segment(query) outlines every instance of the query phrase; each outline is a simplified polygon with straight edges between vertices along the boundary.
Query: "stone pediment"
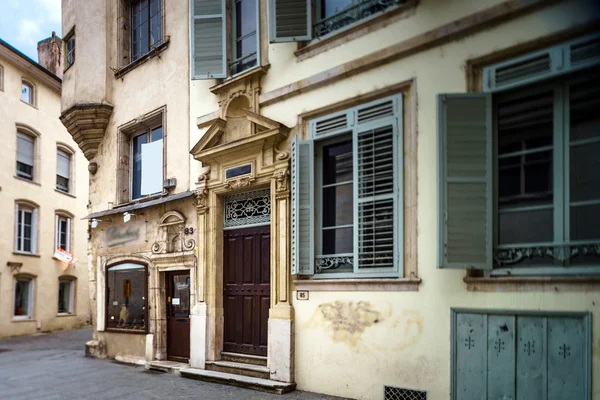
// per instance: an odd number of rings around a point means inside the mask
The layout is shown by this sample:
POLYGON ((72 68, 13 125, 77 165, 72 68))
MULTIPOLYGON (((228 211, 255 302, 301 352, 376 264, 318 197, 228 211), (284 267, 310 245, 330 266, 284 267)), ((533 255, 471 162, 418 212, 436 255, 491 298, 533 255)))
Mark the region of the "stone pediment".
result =
POLYGON ((247 109, 243 109, 238 115, 230 117, 226 120, 219 118, 215 118, 204 135, 196 144, 190 152, 195 159, 204 163, 209 163, 213 160, 217 160, 233 151, 240 151, 249 150, 255 147, 274 147, 288 136, 289 128, 271 119, 253 112, 247 109))

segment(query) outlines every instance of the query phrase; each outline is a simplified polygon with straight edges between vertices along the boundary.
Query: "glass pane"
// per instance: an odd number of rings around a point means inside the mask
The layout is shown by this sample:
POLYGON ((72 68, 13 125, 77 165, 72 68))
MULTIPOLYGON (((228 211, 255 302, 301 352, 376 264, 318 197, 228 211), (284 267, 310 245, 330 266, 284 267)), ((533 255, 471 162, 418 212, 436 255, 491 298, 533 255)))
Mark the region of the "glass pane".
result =
POLYGON ((342 185, 325 188, 323 190, 323 226, 328 227, 352 224, 353 220, 353 186, 351 183, 342 185))
POLYGON ((161 0, 151 0, 150 5, 150 15, 153 16, 158 13, 160 12, 161 6, 161 0))
POLYGON ((14 316, 25 316, 29 315, 29 295, 30 281, 21 279, 16 281, 15 286, 14 312, 14 316))
POLYGON ((256 34, 253 34, 245 38, 236 42, 236 59, 250 55, 256 53, 257 49, 257 43, 256 34))
POLYGON ((142 196, 141 193, 141 170, 142 166, 141 157, 141 145, 148 142, 148 134, 143 134, 137 136, 133 138, 133 149, 132 180, 132 199, 136 199, 142 196))
POLYGON ((600 110, 600 80, 596 79, 570 86, 570 140, 573 141, 590 138, 600 137, 600 115, 597 110, 600 110))
POLYGON ((190 313, 190 306, 189 302, 190 296, 190 275, 173 275, 173 290, 171 303, 172 311, 174 317, 184 317, 188 318, 190 313), (173 300, 178 299, 177 302, 173 300))
POLYGON ((236 8, 236 22, 235 20, 236 27, 236 39, 240 38, 252 32, 256 31, 257 18, 256 5, 256 0, 241 0, 236 2, 235 6, 236 8))
POLYGON ((127 329, 143 331, 146 327, 145 312, 146 314, 146 276, 145 267, 133 264, 123 264, 108 269, 106 281, 107 289, 107 328, 127 329))
POLYGON ((353 175, 352 140, 323 147, 323 184, 326 185, 336 183, 352 181, 353 175))
POLYGON ((153 129, 151 133, 151 142, 153 142, 162 139, 163 135, 162 134, 162 127, 158 127, 158 128, 153 129))
POLYGON ((553 230, 553 209, 544 209, 544 210, 509 212, 500 213, 498 218, 499 230, 499 244, 513 244, 524 243, 547 242, 552 242, 554 237, 553 230))
POLYGON ((21 99, 25 102, 31 104, 31 90, 32 92, 31 87, 25 84, 22 84, 22 92, 21 99))
POLYGON ((321 5, 321 18, 326 18, 341 11, 346 8, 352 5, 353 1, 351 0, 322 0, 321 5))
POLYGON ((17 176, 30 180, 32 180, 33 176, 33 167, 29 165, 17 161, 17 176))
POLYGON ((600 204, 595 205, 570 207, 571 214, 570 215, 570 236, 571 240, 592 240, 596 241, 600 240, 600 204))
POLYGON ((68 192, 69 188, 69 179, 63 177, 59 175, 57 175, 56 178, 56 188, 59 190, 63 191, 68 192))
POLYGON ((600 200, 600 142, 590 144, 571 146, 570 151, 570 201, 600 200))
POLYGON ((353 228, 340 228, 338 229, 328 229, 322 231, 322 254, 336 254, 353 253, 353 228))
POLYGON ((70 288, 71 282, 61 281, 59 284, 58 307, 58 313, 70 313, 70 288))

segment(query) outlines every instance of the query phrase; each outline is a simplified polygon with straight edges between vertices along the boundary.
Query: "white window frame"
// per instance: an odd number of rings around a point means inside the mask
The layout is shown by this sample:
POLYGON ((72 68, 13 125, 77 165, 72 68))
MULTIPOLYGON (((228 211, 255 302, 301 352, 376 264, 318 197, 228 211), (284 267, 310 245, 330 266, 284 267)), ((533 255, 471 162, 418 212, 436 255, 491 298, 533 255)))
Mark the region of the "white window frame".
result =
POLYGON ((61 234, 60 230, 61 222, 66 222, 66 248, 62 249, 70 253, 71 249, 71 223, 72 217, 62 214, 55 214, 55 250, 60 249, 60 234, 61 234))
POLYGON ((37 244, 38 210, 35 206, 24 203, 17 202, 15 205, 15 224, 14 233, 15 243, 14 250, 16 253, 27 254, 37 254, 37 244), (22 228, 19 224, 19 215, 21 214, 23 223, 24 222, 25 212, 31 212, 31 235, 30 239, 31 245, 31 251, 21 250, 24 248, 25 238, 24 233, 19 239, 19 234, 22 228))
POLYGON ((36 141, 36 137, 27 133, 21 131, 17 131, 17 146, 16 157, 18 157, 19 145, 19 139, 20 137, 27 141, 31 142, 33 147, 32 154, 31 166, 32 170, 31 177, 22 176, 17 168, 17 166, 15 163, 15 174, 18 178, 34 182, 36 177, 36 145, 37 145, 36 141))
POLYGON ((57 306, 57 315, 66 316, 75 315, 75 306, 74 302, 75 298, 75 284, 76 280, 71 278, 67 279, 63 278, 59 278, 58 296, 59 296, 58 300, 60 301, 60 285, 66 282, 69 286, 69 298, 68 311, 64 312, 58 311, 58 303, 57 306))
POLYGON ((66 190, 59 186, 57 181, 55 185, 55 189, 63 193, 71 193, 73 186, 73 174, 74 152, 67 148, 63 146, 58 146, 56 154, 57 154, 56 169, 56 177, 58 181, 58 176, 68 179, 68 185, 66 190), (60 175, 58 170, 60 157, 67 158, 68 160, 68 176, 66 177, 60 175))
POLYGON ((12 303, 12 310, 11 312, 13 320, 30 320, 33 318, 34 296, 34 282, 35 278, 31 277, 25 277, 15 276, 13 280, 12 303), (17 281, 23 281, 27 280, 29 285, 28 292, 28 305, 27 314, 19 316, 15 315, 16 297, 16 291, 17 281))
POLYGON ((22 78, 21 83, 21 91, 20 100, 24 103, 29 105, 33 107, 37 107, 37 93, 35 85, 29 80, 24 78, 22 78), (23 86, 27 86, 30 90, 30 94, 29 101, 24 100, 23 97, 23 86))
MULTIPOLYGON (((153 143, 152 138, 152 132, 160 127, 162 131, 162 136, 160 140, 162 141, 162 149, 163 159, 161 163, 161 169, 162 173, 161 178, 162 183, 164 180, 164 170, 165 138, 165 133, 164 124, 161 122, 148 128, 143 131, 139 130, 130 137, 130 154, 129 183, 129 194, 130 192, 129 201, 138 201, 150 197, 160 195, 163 191, 151 194, 142 194, 138 197, 134 197, 133 188, 133 182, 135 161, 134 156, 134 139, 139 136, 147 133, 149 141, 145 144, 153 143)), ((140 148, 140 164, 142 162, 140 180, 140 189, 143 181, 143 166, 142 151, 140 148)))

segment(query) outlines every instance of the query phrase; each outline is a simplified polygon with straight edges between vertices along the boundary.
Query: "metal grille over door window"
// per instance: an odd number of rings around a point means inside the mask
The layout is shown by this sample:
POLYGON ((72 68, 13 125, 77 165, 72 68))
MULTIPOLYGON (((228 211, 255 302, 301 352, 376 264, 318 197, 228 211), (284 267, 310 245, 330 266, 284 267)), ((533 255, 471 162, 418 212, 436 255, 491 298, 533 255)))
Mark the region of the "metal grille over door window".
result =
POLYGON ((225 198, 224 228, 232 228, 246 226, 264 225, 270 223, 271 204, 270 193, 270 189, 263 189, 259 190, 230 195, 225 198))

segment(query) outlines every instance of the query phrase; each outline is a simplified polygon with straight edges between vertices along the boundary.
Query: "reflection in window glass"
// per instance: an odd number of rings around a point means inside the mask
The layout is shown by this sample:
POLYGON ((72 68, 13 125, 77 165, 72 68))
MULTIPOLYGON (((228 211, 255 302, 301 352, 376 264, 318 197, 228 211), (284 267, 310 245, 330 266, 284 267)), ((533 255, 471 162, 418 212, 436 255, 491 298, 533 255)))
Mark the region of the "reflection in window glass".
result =
POLYGON ((108 269, 106 278, 107 294, 107 328, 125 329, 139 331, 146 331, 146 294, 147 278, 145 266, 127 263, 114 266, 108 269))
POLYGON ((14 304, 14 316, 31 316, 30 308, 31 306, 30 302, 31 280, 23 278, 18 278, 15 283, 14 304))
POLYGON ((31 86, 25 83, 22 83, 22 89, 21 100, 29 104, 32 104, 33 96, 33 90, 31 86))
POLYGON ((71 304, 71 293, 72 281, 59 281, 58 309, 58 313, 72 313, 71 304))

